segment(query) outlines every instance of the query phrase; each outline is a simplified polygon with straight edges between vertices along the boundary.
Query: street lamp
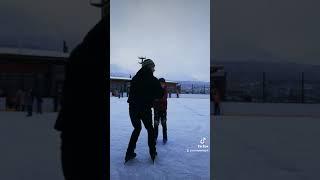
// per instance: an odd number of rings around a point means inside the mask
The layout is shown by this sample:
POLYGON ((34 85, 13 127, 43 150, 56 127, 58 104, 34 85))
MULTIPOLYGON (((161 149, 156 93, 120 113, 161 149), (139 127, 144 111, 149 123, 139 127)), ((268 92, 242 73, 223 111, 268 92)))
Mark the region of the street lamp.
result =
POLYGON ((108 7, 109 7, 110 1, 111 0, 100 0, 99 2, 93 1, 95 0, 90 0, 90 5, 95 6, 93 7, 101 8, 101 17, 103 18, 106 12, 108 7))
POLYGON ((142 60, 141 61, 141 63, 140 61, 141 65, 146 58, 147 57, 145 57, 140 56, 140 57, 137 58, 142 60))

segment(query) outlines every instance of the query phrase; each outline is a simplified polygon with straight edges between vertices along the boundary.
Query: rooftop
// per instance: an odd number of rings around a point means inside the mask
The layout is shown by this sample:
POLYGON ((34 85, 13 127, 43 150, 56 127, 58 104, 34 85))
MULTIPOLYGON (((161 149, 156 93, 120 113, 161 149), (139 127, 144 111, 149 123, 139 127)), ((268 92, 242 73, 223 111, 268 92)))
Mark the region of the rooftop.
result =
MULTIPOLYGON (((110 79, 115 80, 125 80, 130 81, 131 79, 132 78, 124 77, 110 76, 110 79)), ((173 83, 178 84, 178 82, 173 81, 169 81, 169 80, 165 82, 169 83, 173 83)))
POLYGON ((44 50, 29 49, 21 48, 12 48, 0 47, 0 54, 15 55, 35 56, 46 57, 58 57, 65 58, 69 57, 69 53, 59 52, 60 51, 44 50))

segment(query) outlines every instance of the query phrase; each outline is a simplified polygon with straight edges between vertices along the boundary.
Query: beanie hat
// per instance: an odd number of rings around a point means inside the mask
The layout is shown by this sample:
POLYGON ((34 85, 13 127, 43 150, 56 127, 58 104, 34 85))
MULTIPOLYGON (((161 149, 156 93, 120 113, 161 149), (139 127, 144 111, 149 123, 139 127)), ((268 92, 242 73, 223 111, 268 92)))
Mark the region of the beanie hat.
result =
POLYGON ((162 82, 166 82, 164 78, 159 78, 159 81, 162 82))
POLYGON ((145 67, 149 65, 155 66, 154 62, 150 59, 146 59, 143 61, 138 63, 142 64, 142 67, 145 67))

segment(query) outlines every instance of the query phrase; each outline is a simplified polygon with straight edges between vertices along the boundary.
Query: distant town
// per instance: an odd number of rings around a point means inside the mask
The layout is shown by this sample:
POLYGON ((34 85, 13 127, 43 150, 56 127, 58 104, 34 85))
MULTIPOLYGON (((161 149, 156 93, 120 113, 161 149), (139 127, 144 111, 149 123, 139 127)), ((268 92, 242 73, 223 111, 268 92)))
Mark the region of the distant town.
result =
MULTIPOLYGON (((259 102, 282 103, 320 103, 320 67, 318 66, 294 64, 274 63, 243 62, 233 62, 221 63, 219 65, 221 70, 217 70, 215 74, 219 74, 224 77, 220 81, 224 81, 225 86, 224 95, 224 101, 241 102, 259 102)), ((216 80, 217 76, 212 78, 213 84, 215 80, 218 87, 220 82, 216 80)))

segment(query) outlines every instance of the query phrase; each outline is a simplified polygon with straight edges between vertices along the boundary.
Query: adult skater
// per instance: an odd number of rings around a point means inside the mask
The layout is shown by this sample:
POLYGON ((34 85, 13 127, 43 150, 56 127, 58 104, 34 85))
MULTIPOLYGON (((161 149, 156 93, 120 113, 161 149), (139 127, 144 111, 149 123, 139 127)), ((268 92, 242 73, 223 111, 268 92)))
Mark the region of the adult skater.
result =
POLYGON ((155 142, 157 142, 158 132, 158 127, 161 120, 161 122, 163 133, 163 143, 165 144, 167 141, 167 123, 166 125, 167 117, 167 93, 168 93, 165 79, 164 78, 160 78, 159 81, 160 82, 163 89, 164 95, 161 99, 156 99, 153 106, 154 108, 154 122, 155 138, 155 142))
POLYGON ((129 97, 127 102, 129 103, 129 113, 132 124, 134 128, 128 146, 125 158, 125 162, 136 157, 136 153, 134 152, 139 135, 141 131, 141 119, 148 133, 148 141, 149 151, 151 158, 154 163, 155 156, 157 155, 155 143, 154 138, 154 129, 152 125, 152 110, 151 112, 152 105, 155 99, 159 99, 164 95, 163 90, 157 78, 153 76, 155 66, 154 62, 150 59, 146 59, 141 62, 142 67, 131 80, 129 97))

